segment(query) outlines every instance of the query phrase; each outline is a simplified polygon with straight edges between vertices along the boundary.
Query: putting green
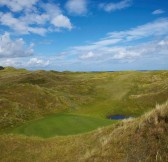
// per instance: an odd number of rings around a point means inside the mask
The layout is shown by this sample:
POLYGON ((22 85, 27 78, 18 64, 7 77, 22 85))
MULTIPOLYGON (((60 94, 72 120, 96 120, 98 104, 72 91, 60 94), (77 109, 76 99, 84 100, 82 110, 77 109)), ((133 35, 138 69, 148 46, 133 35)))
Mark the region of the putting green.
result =
POLYGON ((85 116, 81 116, 69 114, 56 114, 37 120, 33 121, 23 125, 23 126, 16 128, 12 131, 12 133, 23 134, 29 136, 37 136, 45 138, 47 138, 59 135, 61 136, 78 134, 81 133, 88 132, 100 127, 106 126, 111 124, 115 121, 104 119, 96 118, 85 116))

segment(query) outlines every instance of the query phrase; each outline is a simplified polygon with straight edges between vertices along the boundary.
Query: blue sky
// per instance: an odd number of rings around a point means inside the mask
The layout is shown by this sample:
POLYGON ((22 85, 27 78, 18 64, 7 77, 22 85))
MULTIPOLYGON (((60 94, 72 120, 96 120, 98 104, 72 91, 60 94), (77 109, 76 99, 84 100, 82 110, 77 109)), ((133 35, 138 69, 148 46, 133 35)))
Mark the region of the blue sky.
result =
POLYGON ((21 0, 0 0, 0 65, 5 66, 13 66, 17 68, 56 70, 62 71, 66 70, 75 71, 102 71, 125 70, 151 70, 168 69, 168 1, 164 0, 95 0, 21 0))

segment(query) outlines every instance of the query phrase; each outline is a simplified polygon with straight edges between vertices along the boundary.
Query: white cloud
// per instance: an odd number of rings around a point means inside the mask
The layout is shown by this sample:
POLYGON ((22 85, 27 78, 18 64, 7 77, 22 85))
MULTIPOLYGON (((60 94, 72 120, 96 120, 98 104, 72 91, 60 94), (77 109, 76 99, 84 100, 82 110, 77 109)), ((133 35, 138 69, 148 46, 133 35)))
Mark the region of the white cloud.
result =
MULTIPOLYGON (((44 57, 40 58, 41 57, 26 58, 0 59, 0 65, 5 66, 10 66, 33 69, 46 68, 52 69, 51 68, 53 67, 58 69, 56 70, 76 69, 80 70, 79 69, 84 67, 85 71, 87 68, 89 71, 95 67, 97 68, 95 69, 103 70, 102 67, 107 67, 116 65, 119 66, 123 66, 123 64, 129 64, 134 62, 135 61, 142 60, 141 64, 147 59, 151 61, 156 60, 160 58, 168 58, 168 48, 167 41, 168 43, 168 38, 164 39, 163 39, 156 41, 150 41, 145 43, 141 43, 136 45, 124 46, 104 47, 100 49, 92 51, 86 52, 87 51, 82 51, 74 54, 70 53, 73 51, 70 51, 61 56, 57 56, 49 58, 49 59, 44 57), (72 57, 69 57, 69 52, 72 57), (85 53, 83 52, 87 53, 81 55, 81 53, 85 53)), ((164 63, 168 62, 164 59, 164 63)))
POLYGON ((101 46, 107 45, 106 46, 110 45, 115 44, 121 41, 123 39, 117 38, 115 39, 107 39, 101 40, 97 42, 94 43, 94 45, 101 46))
POLYGON ((73 50, 77 52, 75 53, 82 51, 88 51, 102 49, 105 47, 117 45, 120 45, 120 43, 125 43, 141 39, 152 37, 160 37, 166 35, 168 35, 168 27, 167 29, 168 23, 168 19, 166 18, 164 19, 159 19, 155 21, 148 23, 144 25, 139 26, 135 28, 133 28, 129 30, 123 31, 119 31, 108 33, 108 35, 107 37, 100 40, 101 41, 94 42, 88 45, 79 46, 73 47, 73 50))
POLYGON ((117 52, 116 50, 112 58, 115 59, 119 60, 126 59, 130 59, 128 58, 132 59, 141 55, 142 54, 138 52, 133 50, 134 49, 124 47, 124 48, 121 47, 117 49, 117 52))
POLYGON ((155 15, 163 14, 165 11, 161 9, 158 9, 154 11, 153 10, 152 14, 155 15))
POLYGON ((46 12, 49 17, 50 21, 50 23, 54 25, 55 27, 60 28, 66 28, 70 30, 71 28, 72 30, 72 25, 68 17, 63 15, 61 10, 60 9, 58 5, 52 4, 46 3, 48 4, 43 4, 42 7, 46 12))
POLYGON ((18 67, 22 65, 22 63, 16 59, 1 59, 0 61, 0 65, 7 67, 6 66, 18 67))
POLYGON ((87 10, 88 0, 68 0, 65 6, 67 10, 70 14, 81 15, 88 13, 87 12, 87 10))
POLYGON ((77 46, 72 48, 75 50, 87 50, 88 51, 97 49, 105 46, 112 45, 118 43, 122 41, 122 39, 118 38, 120 39, 115 38, 117 39, 111 39, 103 38, 102 40, 95 42, 89 45, 83 46, 77 46))
POLYGON ((32 6, 36 4, 39 0, 1 0, 0 2, 0 6, 8 6, 6 7, 10 8, 10 10, 14 12, 18 12, 26 9, 32 9, 32 6))
POLYGON ((32 58, 27 62, 27 66, 30 67, 45 67, 49 65, 50 63, 50 61, 48 60, 44 60, 37 58, 32 58))
POLYGON ((34 57, 36 58, 14 58, 10 59, 12 58, 6 58, 8 59, 1 58, 0 63, 0 65, 5 66, 10 66, 18 68, 35 68, 39 69, 40 68, 44 68, 48 66, 49 66, 50 62, 50 61, 45 59, 34 57))
POLYGON ((122 61, 127 62, 134 61, 139 58, 143 57, 145 60, 145 57, 151 57, 155 58, 163 56, 161 55, 168 56, 168 47, 166 43, 164 43, 168 41, 166 40, 161 40, 156 41, 150 41, 145 43, 141 43, 136 45, 132 45, 114 46, 100 48, 93 50, 93 52, 81 51, 76 51, 76 53, 74 53, 74 57, 80 56, 78 57, 83 60, 79 60, 77 61, 82 63, 85 60, 87 60, 87 63, 90 64, 98 63, 99 64, 105 64, 108 62, 120 62, 122 61), (85 54, 80 54, 85 52, 87 54, 83 55, 85 54))
POLYGON ((52 3, 42 3, 40 7, 45 10, 48 15, 52 18, 56 16, 57 15, 61 14, 62 12, 59 6, 59 5, 52 3))
POLYGON ((168 40, 163 40, 159 42, 158 45, 165 46, 163 45, 168 45, 168 40))
MULTIPOLYGON (((68 17, 63 15, 61 10, 57 4, 46 3, 42 3, 44 4, 34 6, 34 8, 29 10, 23 8, 23 11, 18 10, 18 11, 20 14, 19 15, 15 13, 9 12, 0 12, 0 25, 6 26, 20 34, 28 34, 32 33, 40 35, 44 35, 48 32, 57 31, 57 32, 61 30, 62 28, 71 30, 72 29, 72 25, 69 18, 68 17)), ((13 1, 12 1, 8 3, 13 3, 13 1)), ((3 4, 2 2, 1 5, 3 4)))
POLYGON ((20 21, 19 20, 19 19, 13 17, 12 13, 2 13, 1 11, 0 16, 0 23, 3 25, 13 28, 15 30, 20 32, 21 33, 26 33, 24 34, 28 33, 28 29, 26 28, 28 28, 24 22, 20 21))
POLYGON ((83 59, 89 59, 94 57, 96 55, 91 51, 89 52, 88 53, 81 56, 80 58, 83 59))
POLYGON ((78 46, 73 47, 66 52, 66 51, 61 55, 63 55, 65 60, 71 58, 79 58, 78 62, 82 62, 86 60, 91 63, 105 62, 114 61, 114 60, 130 62, 140 57, 155 57, 168 54, 168 37, 167 39, 168 33, 168 18, 164 18, 166 19, 159 19, 155 21, 130 29, 130 30, 114 32, 108 33, 107 37, 89 44, 88 45, 78 46))
POLYGON ((108 3, 101 3, 99 6, 100 8, 108 12, 112 12, 118 10, 119 10, 130 7, 132 4, 132 0, 123 0, 117 3, 112 3, 114 2, 108 3))
POLYGON ((12 13, 0 13, 0 22, 1 24, 9 27, 17 32, 21 34, 27 34, 32 33, 42 35, 44 35, 47 31, 45 28, 41 27, 32 27, 28 25, 30 24, 35 24, 30 22, 31 21, 26 21, 28 20, 23 18, 25 17, 17 18, 13 17, 12 13))
MULTIPOLYGON (((42 35, 45 35, 48 31, 48 30, 42 27, 28 27, 28 33, 32 33, 40 35, 44 36, 42 35)), ((18 32, 20 32, 19 30, 18 32)))
MULTIPOLYGON (((119 52, 119 54, 114 55, 114 58, 119 59, 120 59, 131 58, 129 59, 140 57, 140 56, 147 57, 159 57, 161 55, 167 55, 168 50, 168 46, 166 44, 162 45, 159 44, 160 41, 159 40, 157 41, 151 41, 144 43, 139 44, 134 46, 126 47, 124 47, 124 50, 119 52)), ((163 40, 161 41, 165 41, 167 40, 163 40)))
POLYGON ((72 29, 72 25, 70 21, 66 16, 62 15, 59 15, 57 16, 51 20, 51 22, 55 27, 62 28, 60 27, 64 28, 68 28, 70 31, 72 29))
POLYGON ((24 22, 29 25, 30 24, 37 24, 42 25, 46 23, 46 22, 50 20, 49 14, 45 13, 41 13, 40 15, 40 13, 36 13, 35 11, 35 13, 31 12, 32 13, 27 12, 29 13, 26 12, 24 16, 20 17, 19 21, 20 20, 22 22, 24 22))
POLYGON ((3 34, 5 35, 0 36, 0 58, 9 58, 20 57, 24 57, 32 55, 34 51, 33 50, 33 45, 28 45, 30 46, 26 47, 26 44, 22 38, 14 40, 13 41, 10 37, 10 34, 8 33, 3 34))
POLYGON ((148 23, 144 25, 139 26, 135 28, 129 29, 131 30, 116 32, 112 32, 108 34, 109 36, 109 38, 115 39, 117 39, 115 38, 120 39, 128 41, 139 39, 152 36, 161 36, 167 34, 168 34, 168 27, 167 29, 168 23, 168 18, 163 18, 165 19, 159 19, 155 21, 148 23))

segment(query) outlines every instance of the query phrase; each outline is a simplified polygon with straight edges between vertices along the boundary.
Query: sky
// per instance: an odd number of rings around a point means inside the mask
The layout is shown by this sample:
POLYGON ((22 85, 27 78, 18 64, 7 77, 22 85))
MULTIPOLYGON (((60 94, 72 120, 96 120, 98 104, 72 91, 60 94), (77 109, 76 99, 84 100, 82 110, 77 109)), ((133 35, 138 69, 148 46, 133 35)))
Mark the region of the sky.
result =
POLYGON ((46 70, 69 71, 110 71, 133 70, 168 70, 168 0, 80 0, 0 0, 0 66, 12 66, 18 68, 24 68, 32 70, 42 69, 46 70))

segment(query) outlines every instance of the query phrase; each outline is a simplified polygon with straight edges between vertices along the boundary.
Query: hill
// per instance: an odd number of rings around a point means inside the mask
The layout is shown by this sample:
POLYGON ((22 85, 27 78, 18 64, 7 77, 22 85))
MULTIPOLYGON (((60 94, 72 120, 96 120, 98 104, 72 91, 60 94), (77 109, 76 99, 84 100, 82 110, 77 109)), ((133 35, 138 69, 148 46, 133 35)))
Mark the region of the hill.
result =
POLYGON ((31 161, 56 161, 60 162, 67 161, 91 161, 102 162, 100 161, 119 162, 126 161, 133 162, 140 161, 159 162, 168 161, 168 102, 168 71, 145 71, 141 72, 137 71, 113 72, 67 72, 45 71, 41 70, 37 71, 30 71, 23 69, 16 69, 11 67, 7 67, 0 71, 0 161, 23 161, 27 162, 31 161), (134 118, 121 121, 113 121, 106 118, 113 115, 117 115, 130 116, 134 118))
POLYGON ((30 162, 34 161, 38 162, 43 161, 47 162, 50 161, 56 161, 60 162, 67 161, 94 161, 99 162, 104 161, 115 162, 126 161, 133 162, 137 161, 158 162, 164 162, 168 161, 168 103, 158 106, 155 109, 139 118, 135 119, 126 120, 115 125, 99 129, 90 133, 75 136, 59 137, 52 138, 45 140, 40 138, 34 137, 28 138, 30 137, 11 135, 0 135, 0 151, 1 155, 0 160, 3 161, 21 161, 30 162))
POLYGON ((118 115, 120 114, 130 116, 138 116, 152 109, 157 103, 161 104, 167 100, 168 96, 168 71, 157 71, 137 72, 133 71, 119 72, 108 72, 90 73, 78 72, 74 73, 70 72, 40 71, 28 71, 24 69, 16 69, 9 67, 1 71, 0 72, 0 131, 2 132, 7 129, 16 127, 26 122, 43 117, 50 114, 63 112, 97 117, 101 118, 105 118, 109 115, 118 115))

